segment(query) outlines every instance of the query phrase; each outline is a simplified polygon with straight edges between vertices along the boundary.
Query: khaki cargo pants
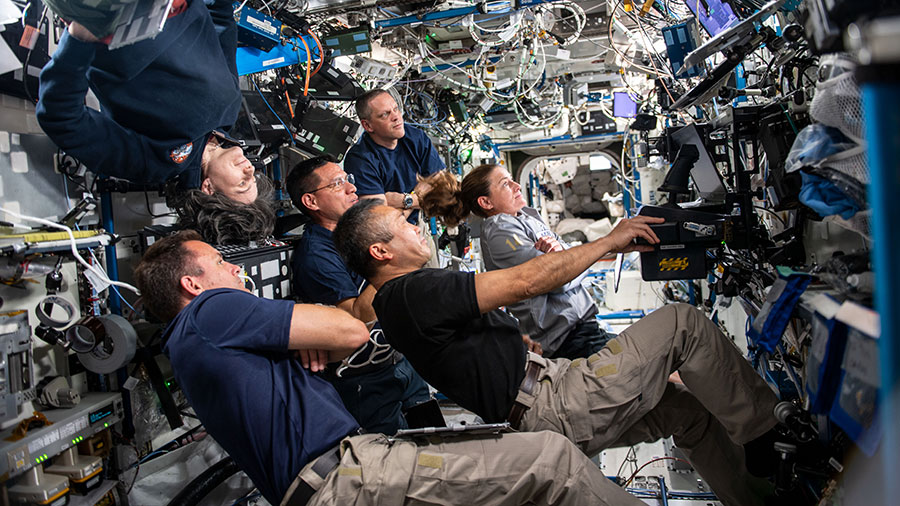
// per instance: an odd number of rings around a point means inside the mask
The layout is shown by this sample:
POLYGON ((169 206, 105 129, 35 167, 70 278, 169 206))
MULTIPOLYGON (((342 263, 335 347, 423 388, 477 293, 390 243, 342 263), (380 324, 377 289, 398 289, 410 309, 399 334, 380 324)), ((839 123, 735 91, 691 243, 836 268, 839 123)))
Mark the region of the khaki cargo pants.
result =
POLYGON ((607 479, 596 465, 563 436, 549 432, 513 433, 498 436, 473 436, 437 437, 389 442, 385 435, 364 435, 345 438, 341 443, 341 459, 339 465, 323 479, 313 472, 311 462, 301 472, 299 476, 317 491, 307 506, 326 505, 448 505, 475 506, 532 504, 536 505, 639 506, 644 504, 607 479))
POLYGON ((540 373, 539 386, 531 397, 519 392, 518 401, 530 406, 520 425, 520 431, 558 431, 575 443, 588 455, 594 455, 607 448, 655 441, 670 435, 722 501, 728 506, 762 504, 761 496, 768 488, 763 481, 750 477, 744 465, 743 444, 763 434, 777 424, 772 411, 777 399, 769 387, 711 321, 695 308, 685 304, 672 304, 664 307, 643 318, 610 341, 603 350, 586 358, 573 361, 564 359, 548 360, 532 355, 528 359, 542 361, 547 365, 540 373), (668 375, 677 369, 685 386, 668 383, 668 375))

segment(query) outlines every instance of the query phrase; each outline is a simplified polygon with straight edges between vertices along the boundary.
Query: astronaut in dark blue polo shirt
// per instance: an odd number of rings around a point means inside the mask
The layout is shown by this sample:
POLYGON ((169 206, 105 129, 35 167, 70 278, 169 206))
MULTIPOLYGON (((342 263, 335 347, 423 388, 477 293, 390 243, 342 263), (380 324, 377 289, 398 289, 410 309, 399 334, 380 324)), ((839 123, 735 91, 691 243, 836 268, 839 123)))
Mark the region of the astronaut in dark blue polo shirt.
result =
MULTIPOLYGON (((302 301, 338 306, 366 323, 377 320, 371 305, 375 291, 361 276, 348 269, 333 244, 331 234, 340 216, 358 200, 352 176, 347 174, 330 157, 324 156, 301 162, 292 169, 286 180, 286 186, 293 202, 300 210, 312 218, 293 253, 293 291, 302 301)), ((387 344, 379 324, 370 331, 370 341, 342 363, 330 364, 325 374, 335 387, 347 408, 366 431, 391 434, 408 426, 402 412, 431 399, 427 385, 413 369, 406 359, 387 344)))
POLYGON ((350 148, 344 161, 346 172, 355 175, 358 194, 364 198, 382 198, 389 206, 410 211, 409 221, 415 223, 419 208, 418 197, 413 193, 417 183, 417 175, 426 176, 446 168, 425 132, 404 124, 402 112, 393 97, 386 90, 374 89, 359 97, 356 102, 356 111, 365 132, 357 144, 350 148))

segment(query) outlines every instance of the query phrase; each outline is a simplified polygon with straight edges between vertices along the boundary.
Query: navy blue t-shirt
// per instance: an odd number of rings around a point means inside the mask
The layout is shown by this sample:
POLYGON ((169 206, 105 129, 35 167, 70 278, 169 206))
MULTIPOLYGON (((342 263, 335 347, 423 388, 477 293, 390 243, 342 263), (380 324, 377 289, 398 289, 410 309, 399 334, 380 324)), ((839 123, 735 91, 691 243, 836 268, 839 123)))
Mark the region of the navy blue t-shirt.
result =
POLYGON ((236 120, 242 103, 236 64, 237 30, 231 0, 188 0, 187 10, 165 21, 165 29, 155 37, 113 50, 102 44, 82 42, 64 32, 50 62, 43 69, 40 76, 40 100, 35 109, 36 117, 44 132, 61 148, 78 159, 95 173, 143 183, 162 183, 176 176, 185 188, 195 188, 201 185, 201 156, 212 130, 229 130, 236 120), (84 100, 89 87, 101 103, 101 112, 86 107, 84 100))
MULTIPOLYGON (((392 192, 407 193, 413 191, 417 183, 416 174, 427 176, 446 168, 427 135, 423 131, 405 124, 405 136, 400 139, 395 149, 391 150, 379 145, 373 141, 366 131, 357 144, 350 148, 344 160, 344 170, 355 176, 355 184, 358 194, 363 196, 392 192)), ((418 214, 414 211, 410 217, 410 221, 414 221, 418 214)))
POLYGON ((358 428, 358 424, 343 406, 337 393, 328 382, 309 373, 288 349, 293 302, 259 298, 249 293, 232 289, 215 289, 203 292, 186 306, 166 329, 164 350, 170 358, 176 379, 208 431, 250 478, 270 504, 278 504, 289 486, 304 465, 338 443, 340 439, 358 428))
POLYGON ((357 297, 366 283, 362 276, 348 269, 333 243, 331 231, 315 223, 310 223, 305 229, 302 237, 295 247, 292 259, 292 267, 293 277, 292 281, 293 293, 301 300, 305 302, 335 305, 345 299, 357 297))

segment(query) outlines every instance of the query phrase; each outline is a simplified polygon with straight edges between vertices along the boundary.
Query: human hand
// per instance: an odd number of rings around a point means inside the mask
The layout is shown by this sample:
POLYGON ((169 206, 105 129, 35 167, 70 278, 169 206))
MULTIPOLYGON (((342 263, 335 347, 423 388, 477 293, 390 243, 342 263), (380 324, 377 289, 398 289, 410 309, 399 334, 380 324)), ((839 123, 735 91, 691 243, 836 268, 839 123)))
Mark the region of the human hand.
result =
POLYGON ((68 26, 68 31, 71 36, 82 42, 91 43, 98 43, 102 41, 92 33, 85 27, 76 21, 72 21, 68 26))
POLYGON ((534 247, 540 251, 546 253, 558 251, 562 251, 563 249, 561 245, 555 237, 549 236, 542 236, 534 243, 534 247))
POLYGON ((522 339, 526 346, 527 350, 536 354, 542 355, 542 346, 538 342, 531 340, 527 334, 523 334, 522 339))
POLYGON ((312 372, 318 372, 324 370, 328 362, 328 353, 326 350, 304 349, 302 350, 298 350, 298 354, 303 367, 308 369, 312 372))
POLYGON ((641 216, 639 215, 632 218, 619 220, 616 226, 603 240, 607 241, 610 247, 610 252, 623 252, 638 251, 643 252, 652 250, 654 244, 659 244, 659 239, 650 227, 650 224, 657 224, 665 222, 664 218, 641 216), (649 245, 639 245, 634 242, 639 238, 644 239, 649 245))

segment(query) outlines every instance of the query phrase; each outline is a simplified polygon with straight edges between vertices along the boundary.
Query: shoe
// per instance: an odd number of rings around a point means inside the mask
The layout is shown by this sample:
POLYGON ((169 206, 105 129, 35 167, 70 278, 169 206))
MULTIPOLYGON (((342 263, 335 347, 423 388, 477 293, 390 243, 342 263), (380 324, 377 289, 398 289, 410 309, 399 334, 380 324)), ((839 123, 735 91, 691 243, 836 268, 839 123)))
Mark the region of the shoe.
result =
POLYGON ((778 456, 774 444, 783 440, 781 434, 774 428, 768 431, 761 436, 745 444, 744 445, 746 467, 749 473, 754 476, 762 478, 770 478, 775 474, 778 462, 778 456))

